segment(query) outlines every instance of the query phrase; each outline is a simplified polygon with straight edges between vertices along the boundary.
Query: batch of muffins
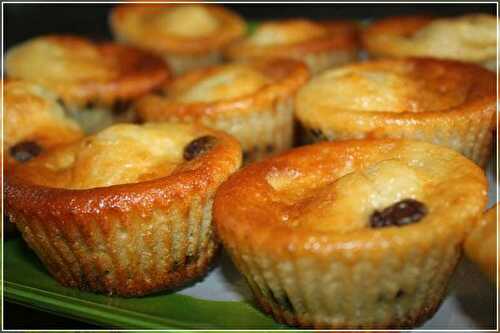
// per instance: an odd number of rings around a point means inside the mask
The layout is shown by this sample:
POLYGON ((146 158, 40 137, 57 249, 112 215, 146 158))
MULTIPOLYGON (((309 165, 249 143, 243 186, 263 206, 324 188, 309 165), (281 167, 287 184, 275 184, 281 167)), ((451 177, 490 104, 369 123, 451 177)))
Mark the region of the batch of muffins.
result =
POLYGON ((98 42, 78 36, 62 35, 38 36, 13 47, 5 54, 4 105, 4 193, 7 216, 55 279, 64 286, 116 296, 141 296, 182 286, 204 276, 222 245, 247 281, 259 306, 281 323, 299 327, 368 329, 416 327, 435 313, 446 294, 447 284, 464 250, 495 283, 497 274, 496 208, 486 211, 488 186, 484 168, 492 154, 496 125, 496 18, 482 13, 450 18, 408 17, 387 18, 368 23, 290 19, 260 22, 251 26, 230 9, 211 4, 121 4, 111 9, 110 26, 116 41, 98 42))

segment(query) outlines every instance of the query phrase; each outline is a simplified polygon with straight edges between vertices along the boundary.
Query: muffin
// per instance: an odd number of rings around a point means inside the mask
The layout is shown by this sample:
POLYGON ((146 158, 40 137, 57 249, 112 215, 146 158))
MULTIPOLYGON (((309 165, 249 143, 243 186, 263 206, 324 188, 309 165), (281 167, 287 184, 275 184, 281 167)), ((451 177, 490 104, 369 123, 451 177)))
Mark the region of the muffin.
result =
POLYGON ((464 16, 448 18, 437 18, 417 16, 397 17, 387 18, 377 21, 368 27, 362 34, 363 45, 370 55, 377 57, 399 57, 412 56, 442 58, 476 63, 496 72, 497 28, 497 19, 494 15, 480 14, 470 14, 464 16))
POLYGON ((55 94, 41 86, 33 83, 21 80, 9 80, 3 82, 3 120, 4 130, 2 138, 3 142, 4 162, 9 163, 23 163, 35 157, 45 150, 55 146, 78 140, 83 136, 83 131, 75 121, 66 115, 60 102, 55 94))
POLYGON ((356 140, 305 146, 249 166, 234 174, 217 192, 214 205, 214 218, 219 236, 237 267, 247 280, 260 307, 280 322, 295 326, 335 329, 369 329, 415 327, 431 316, 438 308, 446 292, 448 281, 460 258, 463 241, 486 203, 487 179, 480 168, 453 150, 423 142, 384 139, 380 140, 356 140))
POLYGON ((358 28, 356 24, 346 21, 314 21, 303 19, 289 19, 264 22, 256 27, 254 32, 244 39, 229 46, 224 53, 227 58, 233 60, 242 60, 252 58, 288 57, 305 62, 313 74, 320 72, 328 68, 345 64, 356 60, 358 48, 358 28))
POLYGON ((245 22, 239 16, 228 9, 217 5, 195 4, 163 4, 123 4, 114 8, 111 14, 110 23, 113 33, 118 40, 141 48, 162 56, 177 74, 190 70, 220 63, 222 59, 221 50, 230 43, 244 35, 246 28, 245 22))
POLYGON ((348 66, 335 70, 328 71, 312 80, 298 92, 296 102, 296 116, 305 129, 305 141, 337 140, 371 138, 400 138, 425 141, 446 146, 456 150, 483 167, 491 154, 492 134, 495 124, 496 98, 496 79, 493 73, 476 65, 453 61, 419 58, 373 60, 348 66))
POLYGON ((479 223, 467 239, 465 245, 465 251, 467 256, 478 265, 482 272, 485 273, 492 283, 496 283, 497 279, 497 253, 498 249, 497 238, 497 224, 498 226, 497 214, 498 204, 497 204, 486 212, 480 219, 479 223))
POLYGON ((60 103, 68 114, 75 118, 87 133, 92 133, 118 121, 128 121, 133 120, 133 115, 128 110, 128 105, 132 100, 141 96, 154 89, 169 77, 168 69, 161 59, 133 48, 108 42, 96 42, 80 37, 72 36, 50 35, 31 39, 9 49, 5 57, 5 69, 8 77, 30 81, 42 85, 56 93, 60 98, 60 103))
POLYGON ((195 122, 228 132, 241 142, 245 161, 249 162, 291 148, 293 136, 293 101, 298 88, 308 80, 308 68, 301 62, 290 59, 264 59, 245 63, 237 63, 215 66, 190 72, 173 80, 171 84, 165 85, 163 91, 156 94, 151 94, 139 100, 134 107, 135 112, 145 121, 195 122))
POLYGON ((24 239, 35 252, 55 279, 64 286, 95 292, 124 296, 137 296, 179 286, 204 274, 213 258, 218 246, 211 221, 213 197, 217 187, 241 164, 241 150, 236 140, 224 133, 193 125, 159 123, 142 125, 118 124, 71 144, 55 148, 24 164, 17 165, 7 173, 4 194, 9 217, 21 232, 24 239))

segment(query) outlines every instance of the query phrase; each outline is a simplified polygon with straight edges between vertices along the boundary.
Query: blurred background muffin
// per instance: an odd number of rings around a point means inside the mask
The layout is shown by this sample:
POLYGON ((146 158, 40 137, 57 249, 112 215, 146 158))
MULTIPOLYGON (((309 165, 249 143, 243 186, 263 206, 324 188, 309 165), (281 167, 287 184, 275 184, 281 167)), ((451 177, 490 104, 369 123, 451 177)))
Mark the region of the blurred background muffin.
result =
POLYGON ((342 65, 356 60, 359 47, 358 38, 358 27, 355 22, 341 21, 316 21, 301 18, 260 22, 245 39, 234 43, 227 48, 225 52, 226 57, 231 60, 242 60, 256 58, 287 57, 305 62, 313 74, 319 73, 325 69, 342 65))
POLYGON ((4 161, 8 163, 21 163, 26 162, 40 154, 45 150, 58 145, 75 141, 83 136, 83 131, 77 123, 65 114, 64 109, 55 93, 37 84, 21 80, 8 80, 3 82, 3 134, 2 139, 4 155, 4 161))
POLYGON ((293 105, 296 92, 309 79, 309 71, 303 63, 296 60, 271 58, 273 59, 258 59, 244 63, 232 63, 190 71, 164 86, 161 92, 143 97, 134 106, 134 110, 144 121, 163 121, 197 123, 228 132, 241 142, 245 162, 251 162, 291 148, 293 137, 293 105))
POLYGON ((232 11, 221 6, 205 4, 160 4, 134 4, 122 4, 112 10, 110 22, 113 33, 117 40, 145 49, 163 57, 177 75, 188 70, 216 64, 221 62, 221 50, 230 43, 244 35, 246 27, 242 18, 232 11))
POLYGON ((497 19, 494 15, 480 14, 469 14, 464 16, 443 18, 437 18, 421 16, 390 17, 374 22, 362 34, 363 45, 370 55, 378 57, 400 57, 409 56, 432 57, 465 61, 479 64, 491 70, 496 71, 497 33, 497 19))
POLYGON ((58 95, 60 104, 72 117, 76 119, 85 132, 90 133, 97 131, 118 121, 134 121, 134 115, 128 111, 129 102, 143 95, 156 88, 170 76, 168 68, 161 59, 137 49, 109 42, 96 42, 82 37, 67 35, 47 35, 34 38, 9 48, 5 56, 5 70, 8 78, 28 80, 48 88, 58 95))
POLYGON ((484 167, 488 161, 491 151, 495 122, 497 98, 496 91, 496 79, 494 73, 477 65, 454 61, 425 58, 400 58, 373 60, 327 71, 314 78, 299 91, 296 101, 296 116, 305 129, 306 141, 389 138, 399 138, 425 141, 446 146, 456 150, 484 167))

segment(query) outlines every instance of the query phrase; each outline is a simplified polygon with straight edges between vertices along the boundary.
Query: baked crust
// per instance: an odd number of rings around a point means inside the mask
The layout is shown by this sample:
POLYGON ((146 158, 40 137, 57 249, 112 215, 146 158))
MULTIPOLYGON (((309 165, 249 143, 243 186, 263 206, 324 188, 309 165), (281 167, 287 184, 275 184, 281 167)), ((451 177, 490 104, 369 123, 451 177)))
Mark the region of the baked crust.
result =
POLYGON ((467 239, 465 245, 465 252, 470 259, 479 265, 480 269, 486 274, 492 283, 496 283, 497 279, 497 250, 498 252, 497 235, 498 223, 497 216, 498 202, 496 205, 486 211, 477 225, 467 239))
MULTIPOLYGON (((387 328, 412 326, 431 316, 437 308, 445 293, 448 280, 460 257, 462 243, 485 205, 487 183, 483 170, 452 150, 422 142, 391 140, 354 140, 332 143, 328 142, 302 147, 249 166, 236 173, 218 190, 214 206, 214 217, 219 235, 239 270, 244 274, 260 304, 277 319, 292 325, 323 328, 387 328), (333 184, 353 173, 385 161, 396 161, 411 167, 423 183, 423 197, 416 197, 428 207, 428 214, 420 222, 401 227, 373 229, 365 225, 346 231, 338 228, 355 211, 343 210, 335 213, 339 220, 328 214, 330 207, 345 199, 343 195, 333 193, 333 201, 324 200, 323 194, 333 184), (316 217, 311 223, 295 223, 307 214, 316 217), (320 202, 312 212, 308 208, 317 201, 318 195, 320 202), (325 228, 323 221, 329 221, 331 229, 325 228)), ((363 206, 364 195, 354 186, 348 186, 346 196, 354 204, 346 206, 357 210, 356 202, 363 206)), ((406 177, 384 178, 375 178, 389 189, 394 182, 406 181, 406 177)), ((404 185, 401 194, 408 188, 404 185)))
POLYGON ((161 59, 139 50, 119 44, 108 42, 95 42, 81 37, 66 35, 49 35, 32 39, 11 48, 7 53, 5 59, 6 72, 9 77, 23 79, 35 82, 48 87, 60 96, 66 105, 71 106, 84 107, 89 103, 96 105, 112 106, 116 101, 127 101, 143 95, 152 90, 169 78, 170 74, 168 69, 161 59))
POLYGON ((246 63, 215 66, 193 71, 179 77, 164 87, 161 95, 151 94, 140 99, 135 105, 134 110, 143 119, 147 121, 165 121, 202 123, 207 126, 226 131, 240 140, 244 151, 249 152, 257 147, 256 153, 247 160, 254 160, 270 153, 278 152, 290 147, 292 142, 292 101, 297 91, 309 78, 309 73, 306 66, 301 62, 290 59, 263 59, 246 63), (222 83, 209 84, 211 88, 203 92, 200 100, 187 101, 182 97, 191 91, 197 86, 219 77, 224 78, 222 83), (233 70, 253 73, 243 86, 232 86, 233 80, 244 79, 239 76, 226 80, 224 74, 233 70), (223 99, 224 94, 230 90, 233 97, 223 99), (272 150, 267 152, 265 146, 273 146, 272 150), (267 130, 268 132, 259 134, 258 130, 267 130), (245 89, 250 85, 255 87, 251 90, 245 89), (202 100, 209 95, 210 100, 202 100), (284 135, 279 135, 279 131, 284 135))
POLYGON ((355 60, 357 51, 359 47, 358 34, 358 27, 355 23, 347 21, 312 21, 304 19, 290 19, 286 20, 266 22, 259 25, 254 33, 245 39, 234 43, 225 50, 225 56, 232 60, 241 60, 255 58, 261 58, 286 57, 304 61, 308 64, 312 72, 316 73, 328 67, 342 64, 355 60), (332 58, 328 62, 315 64, 315 60, 307 56, 330 54, 332 58), (255 41, 256 37, 263 40, 269 34, 269 41, 265 40, 264 44, 255 41), (347 56, 335 58, 334 54, 345 54, 347 56), (271 33, 266 33, 267 29, 271 33), (297 35, 302 36, 297 39, 297 35), (278 36, 278 40, 274 41, 278 36))
POLYGON ((427 58, 404 58, 396 59, 373 60, 326 72, 312 80, 299 91, 296 101, 296 115, 306 130, 314 134, 313 141, 358 138, 381 138, 385 137, 415 139, 445 145, 458 151, 482 166, 486 164, 491 151, 492 133, 495 126, 496 94, 496 82, 494 74, 473 64, 427 58), (380 91, 385 92, 380 99, 380 91))
POLYGON ((29 172, 30 165, 39 171, 44 172, 35 160, 7 171, 5 182, 5 193, 6 207, 11 221, 15 223, 29 245, 38 255, 52 275, 63 285, 92 291, 125 296, 144 295, 152 292, 177 286, 204 274, 218 247, 211 221, 211 208, 215 191, 226 178, 239 167, 241 160, 241 150, 236 140, 224 133, 195 126, 202 133, 216 137, 216 143, 210 150, 189 161, 182 163, 171 173, 164 177, 133 183, 83 189, 58 188, 41 185, 35 174, 29 172))
POLYGON ((363 32, 362 37, 363 44, 369 53, 375 56, 390 56, 394 57, 417 56, 432 57, 474 62, 486 65, 496 57, 496 30, 497 21, 494 16, 482 14, 472 14, 454 18, 436 18, 421 16, 412 16, 387 18, 377 21, 371 25, 363 32))
POLYGON ((123 40, 140 47, 154 52, 158 54, 171 53, 187 55, 205 53, 220 49, 244 34, 245 30, 245 23, 241 18, 231 11, 221 6, 216 5, 196 4, 196 7, 201 8, 218 21, 218 27, 210 34, 198 36, 185 36, 173 34, 161 30, 161 25, 154 25, 151 22, 172 10, 181 7, 194 6, 187 4, 169 4, 165 3, 157 4, 134 4, 130 3, 117 6, 113 10, 110 19, 111 28, 118 39, 123 40), (143 19, 147 16, 147 20, 143 19))
POLYGON ((39 85, 25 81, 19 80, 9 80, 3 81, 4 105, 3 111, 4 131, 3 138, 4 157, 6 161, 14 163, 15 159, 10 155, 10 149, 16 145, 23 142, 32 142, 37 144, 43 149, 47 149, 62 144, 68 143, 76 140, 82 137, 83 133, 78 124, 64 114, 63 108, 58 101, 56 95, 39 85))

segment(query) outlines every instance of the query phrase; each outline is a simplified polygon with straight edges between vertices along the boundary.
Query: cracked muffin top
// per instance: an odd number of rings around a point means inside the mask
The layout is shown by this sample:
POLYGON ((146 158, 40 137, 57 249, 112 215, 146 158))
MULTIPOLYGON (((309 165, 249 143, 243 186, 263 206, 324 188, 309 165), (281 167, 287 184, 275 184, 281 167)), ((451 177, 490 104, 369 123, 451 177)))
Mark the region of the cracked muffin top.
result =
POLYGON ((75 121, 65 115, 64 110, 55 94, 40 85, 21 80, 8 80, 4 82, 3 116, 4 126, 3 143, 5 158, 10 162, 24 162, 38 155, 45 149, 58 145, 75 141, 83 136, 83 131, 75 121))
POLYGON ((241 152, 238 144, 232 137, 217 131, 204 128, 200 126, 162 123, 140 125, 122 124, 112 126, 94 135, 86 137, 74 143, 48 151, 32 161, 15 168, 15 176, 29 183, 52 188, 77 189, 89 189, 124 184, 140 183, 178 175, 184 173, 195 173, 200 177, 211 177, 215 174, 224 173, 225 169, 238 167, 241 159, 241 152))
POLYGON ((235 63, 210 67, 189 72, 177 78, 169 84, 165 85, 161 94, 151 94, 140 99, 135 106, 135 111, 144 118, 150 120, 159 120, 170 115, 200 115, 216 113, 235 112, 242 110, 251 110, 250 106, 295 91, 308 79, 309 75, 307 68, 303 63, 289 59, 272 59, 241 63, 235 63))
POLYGON ((396 140, 358 140, 333 143, 324 143, 303 147, 250 166, 233 175, 220 189, 216 197, 214 215, 219 229, 242 237, 246 234, 257 246, 275 250, 278 257, 280 252, 311 253, 328 253, 332 251, 384 246, 384 242, 406 237, 427 237, 434 232, 451 232, 464 234, 472 228, 474 218, 485 207, 487 182, 482 170, 472 162, 452 150, 426 143, 396 140), (239 202, 239 206, 234 207, 233 202, 239 202))
POLYGON ((159 54, 166 53, 191 54, 202 53, 213 50, 218 50, 244 34, 245 30, 245 23, 239 16, 229 10, 217 5, 193 4, 181 4, 123 4, 114 8, 111 17, 111 27, 119 40, 125 41, 159 54))
POLYGON ((72 105, 84 106, 90 102, 98 104, 110 105, 119 100, 131 99, 145 94, 166 80, 169 76, 168 69, 162 60, 140 50, 110 42, 95 42, 81 37, 65 35, 50 35, 33 38, 9 49, 5 57, 5 69, 9 78, 29 80, 48 87, 60 96, 65 103, 72 105))
POLYGON ((496 58, 496 42, 497 20, 493 15, 479 14, 472 14, 453 18, 440 18, 420 17, 416 16, 387 18, 376 22, 367 28, 363 35, 363 42, 370 53, 379 56, 425 56, 452 59, 475 62, 483 62, 492 58, 496 58))
POLYGON ((494 74, 477 66, 451 61, 427 59, 407 58, 408 59, 377 60, 346 66, 342 68, 328 71, 314 78, 300 90, 296 102, 298 115, 309 113, 321 113, 324 117, 328 117, 330 113, 359 111, 363 112, 384 113, 391 117, 395 114, 405 114, 428 113, 454 110, 458 111, 463 107, 477 103, 486 103, 494 101, 496 95, 494 74))
POLYGON ((357 48, 357 26, 353 23, 345 21, 332 22, 326 21, 313 21, 305 19, 289 19, 283 20, 264 22, 258 25, 255 30, 247 37, 243 40, 232 44, 226 51, 227 56, 231 58, 245 58, 265 56, 287 56, 291 53, 296 54, 314 52, 320 52, 332 49, 345 50, 352 50, 357 48))

